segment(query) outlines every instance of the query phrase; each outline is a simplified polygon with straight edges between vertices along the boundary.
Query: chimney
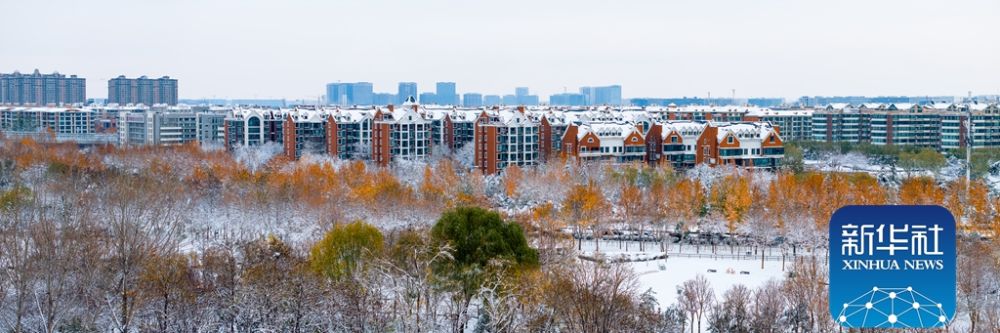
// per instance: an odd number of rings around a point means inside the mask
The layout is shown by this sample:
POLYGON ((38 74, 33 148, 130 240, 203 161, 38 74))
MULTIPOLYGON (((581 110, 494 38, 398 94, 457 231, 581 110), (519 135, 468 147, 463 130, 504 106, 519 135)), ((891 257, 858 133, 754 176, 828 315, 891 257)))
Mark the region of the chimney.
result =
POLYGON ((525 108, 522 104, 522 106, 518 106, 517 110, 521 113, 524 114, 525 112, 525 108))
POLYGON ((392 104, 388 104, 388 110, 391 112, 395 111, 394 110, 394 105, 392 104))

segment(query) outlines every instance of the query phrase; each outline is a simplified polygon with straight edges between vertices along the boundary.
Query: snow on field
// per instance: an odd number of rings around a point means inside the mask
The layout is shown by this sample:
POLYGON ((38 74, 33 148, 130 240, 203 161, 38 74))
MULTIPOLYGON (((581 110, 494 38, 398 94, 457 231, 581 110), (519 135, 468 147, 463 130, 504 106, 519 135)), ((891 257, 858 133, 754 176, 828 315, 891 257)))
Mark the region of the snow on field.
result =
POLYGON ((640 292, 651 289, 656 293, 657 300, 661 307, 666 307, 677 302, 678 287, 688 280, 694 279, 698 274, 704 275, 712 285, 717 297, 725 291, 738 284, 742 284, 753 290, 771 279, 780 280, 784 278, 781 261, 765 261, 763 270, 759 260, 747 260, 673 257, 662 260, 630 263, 637 275, 640 285, 640 292), (716 273, 710 273, 709 269, 714 269, 716 273), (748 271, 748 275, 739 274, 748 271))
MULTIPOLYGON (((727 290, 738 284, 754 289, 773 279, 778 281, 783 280, 793 263, 791 259, 783 263, 781 260, 766 260, 762 269, 760 259, 738 259, 711 257, 711 248, 703 246, 697 251, 690 245, 685 245, 679 255, 676 245, 672 245, 667 259, 629 262, 638 278, 640 294, 650 288, 655 293, 659 305, 664 308, 677 302, 678 287, 688 280, 694 279, 699 273, 707 278, 718 297, 727 290), (746 271, 750 274, 740 274, 746 271)), ((619 247, 618 241, 603 241, 600 245, 600 254, 608 258, 629 258, 634 259, 655 257, 663 254, 655 243, 647 243, 646 251, 640 253, 638 243, 629 244, 629 251, 625 251, 624 247, 619 247)), ((593 242, 583 242, 581 254, 587 256, 594 256, 595 246, 593 242)), ((720 257, 730 254, 729 247, 717 247, 720 257)), ((768 255, 778 254, 776 250, 768 255)))

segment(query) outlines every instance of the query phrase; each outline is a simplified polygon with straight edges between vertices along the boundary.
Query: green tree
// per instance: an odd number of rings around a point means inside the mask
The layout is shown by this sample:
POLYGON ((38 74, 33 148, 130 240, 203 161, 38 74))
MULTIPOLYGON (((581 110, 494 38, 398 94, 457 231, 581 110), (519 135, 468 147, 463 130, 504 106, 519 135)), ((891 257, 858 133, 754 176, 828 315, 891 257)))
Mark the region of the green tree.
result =
POLYGON ((335 280, 341 279, 349 275, 357 269, 364 269, 362 264, 365 260, 380 255, 383 248, 383 236, 377 228, 360 220, 352 223, 337 225, 326 234, 323 239, 313 246, 311 252, 311 266, 314 271, 335 280))
POLYGON ((518 224, 504 222, 498 213, 477 207, 460 207, 445 212, 431 230, 432 241, 441 244, 446 244, 453 249, 453 259, 435 265, 439 275, 444 277, 446 285, 459 291, 453 296, 458 306, 452 314, 453 331, 463 331, 468 318, 465 311, 488 277, 494 276, 503 277, 503 272, 509 270, 516 274, 524 270, 539 267, 538 253, 529 246, 521 228, 518 224))
POLYGON ((786 168, 797 174, 802 173, 804 169, 804 156, 803 149, 799 146, 795 144, 786 144, 784 148, 785 148, 785 154, 784 159, 782 163, 786 168))
POLYGON ((462 268, 479 267, 485 267, 494 259, 504 260, 518 267, 534 267, 538 265, 538 254, 534 249, 530 248, 520 226, 514 223, 508 223, 503 221, 498 213, 477 207, 461 207, 445 212, 432 229, 432 236, 435 241, 446 242, 454 249, 454 263, 462 268))
POLYGON ((932 171, 937 171, 946 164, 946 160, 943 155, 932 149, 928 148, 923 148, 916 151, 909 152, 905 151, 899 154, 899 165, 904 168, 911 169, 920 169, 932 171))

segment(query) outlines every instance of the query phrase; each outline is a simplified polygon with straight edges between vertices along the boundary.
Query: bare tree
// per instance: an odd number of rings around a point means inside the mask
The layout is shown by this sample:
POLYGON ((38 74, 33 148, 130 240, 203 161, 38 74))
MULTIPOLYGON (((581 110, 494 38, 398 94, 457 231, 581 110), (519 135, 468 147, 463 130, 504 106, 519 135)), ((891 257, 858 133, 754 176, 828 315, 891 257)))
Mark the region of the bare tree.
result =
POLYGON ((108 179, 100 194, 99 202, 107 231, 109 248, 109 267, 115 276, 106 301, 107 305, 113 309, 112 314, 113 323, 117 330, 124 333, 130 331, 134 315, 139 305, 139 276, 145 263, 151 258, 176 251, 182 216, 182 208, 177 204, 170 183, 155 181, 144 175, 117 175, 108 179))
POLYGON ((1 312, 3 322, 9 331, 17 333, 26 331, 25 323, 30 307, 30 303, 37 265, 32 257, 36 247, 30 236, 30 227, 39 217, 38 205, 34 197, 27 188, 18 186, 10 190, 0 193, 0 216, 5 217, 0 220, 0 267, 0 284, 8 286, 5 295, 13 296, 5 307, 9 309, 1 312))
POLYGON ((631 315, 638 305, 637 281, 630 267, 622 264, 613 264, 589 262, 572 263, 568 268, 548 272, 551 286, 546 292, 546 304, 554 310, 553 317, 566 331, 579 332, 606 332, 627 331, 638 326, 631 315))
POLYGON ((722 302, 718 303, 712 307, 712 312, 709 319, 709 332, 751 333, 750 320, 751 292, 748 288, 742 285, 736 285, 724 293, 722 302))
POLYGON ((780 284, 774 280, 770 280, 758 288, 753 294, 753 306, 751 307, 750 324, 751 331, 763 333, 771 333, 783 331, 780 322, 781 316, 784 309, 784 302, 782 298, 780 284))
POLYGON ((959 301, 959 309, 968 316, 969 332, 992 331, 983 328, 995 311, 996 307, 991 307, 991 296, 996 294, 1000 285, 996 280, 996 276, 992 274, 991 269, 996 262, 992 257, 987 242, 973 239, 961 239, 958 244, 959 248, 957 262, 957 285, 959 301))
POLYGON ((708 280, 703 275, 699 274, 695 279, 689 280, 683 283, 681 293, 678 297, 682 308, 688 313, 691 318, 691 333, 695 332, 695 327, 697 327, 697 332, 701 332, 701 321, 705 314, 713 305, 715 301, 714 292, 708 280))

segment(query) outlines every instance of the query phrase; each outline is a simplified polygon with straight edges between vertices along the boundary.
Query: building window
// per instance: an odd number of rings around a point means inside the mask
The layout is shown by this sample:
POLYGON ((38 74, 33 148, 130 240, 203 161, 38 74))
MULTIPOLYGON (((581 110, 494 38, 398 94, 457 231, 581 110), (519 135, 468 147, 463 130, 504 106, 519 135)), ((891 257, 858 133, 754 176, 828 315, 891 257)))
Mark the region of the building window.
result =
POLYGON ((775 143, 775 139, 774 136, 770 136, 769 139, 770 143, 775 143))
POLYGON ((734 143, 734 138, 731 136, 730 135, 727 139, 727 142, 731 144, 734 143))
POLYGON ((672 136, 671 139, 671 143, 677 143, 677 138, 676 136, 672 136))
POLYGON ((592 138, 588 138, 588 143, 593 143, 594 141, 594 139, 592 138))

